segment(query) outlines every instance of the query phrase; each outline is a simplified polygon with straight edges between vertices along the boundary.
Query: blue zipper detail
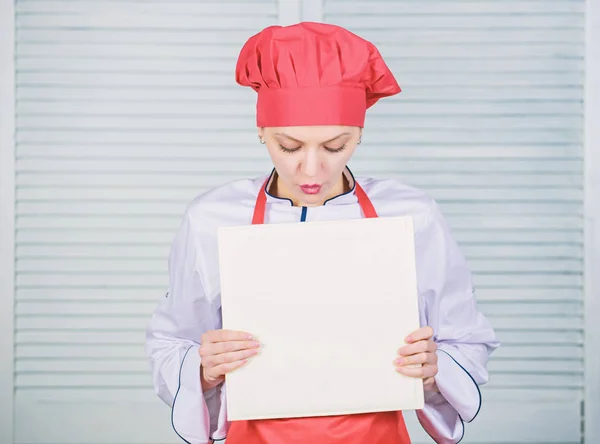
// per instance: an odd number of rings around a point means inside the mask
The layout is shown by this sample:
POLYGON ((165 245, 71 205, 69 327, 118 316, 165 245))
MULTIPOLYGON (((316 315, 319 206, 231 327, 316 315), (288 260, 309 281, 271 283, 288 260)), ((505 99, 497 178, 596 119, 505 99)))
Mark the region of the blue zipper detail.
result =
POLYGON ((307 207, 303 206, 302 208, 301 219, 300 221, 302 222, 306 222, 307 211, 307 207))

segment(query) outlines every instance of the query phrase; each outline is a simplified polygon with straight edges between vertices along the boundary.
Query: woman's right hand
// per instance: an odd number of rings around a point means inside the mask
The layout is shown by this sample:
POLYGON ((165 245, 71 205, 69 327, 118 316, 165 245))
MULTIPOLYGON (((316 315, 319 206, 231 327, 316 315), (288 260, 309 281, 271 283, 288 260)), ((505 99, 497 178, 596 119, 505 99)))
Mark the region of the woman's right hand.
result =
POLYGON ((212 330, 203 334, 201 338, 201 345, 198 352, 200 356, 201 360, 200 374, 203 391, 206 391, 217 386, 225 379, 225 375, 230 372, 241 367, 247 362, 249 358, 257 354, 260 345, 250 334, 243 332, 228 330, 212 330))

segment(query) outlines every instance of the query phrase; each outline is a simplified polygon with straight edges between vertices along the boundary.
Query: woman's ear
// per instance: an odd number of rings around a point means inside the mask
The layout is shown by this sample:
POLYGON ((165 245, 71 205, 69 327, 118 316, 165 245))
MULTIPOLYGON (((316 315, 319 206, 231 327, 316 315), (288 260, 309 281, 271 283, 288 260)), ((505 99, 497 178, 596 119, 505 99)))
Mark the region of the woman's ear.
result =
POLYGON ((263 144, 265 143, 264 136, 264 129, 262 128, 258 128, 258 134, 257 136, 261 144, 263 144))

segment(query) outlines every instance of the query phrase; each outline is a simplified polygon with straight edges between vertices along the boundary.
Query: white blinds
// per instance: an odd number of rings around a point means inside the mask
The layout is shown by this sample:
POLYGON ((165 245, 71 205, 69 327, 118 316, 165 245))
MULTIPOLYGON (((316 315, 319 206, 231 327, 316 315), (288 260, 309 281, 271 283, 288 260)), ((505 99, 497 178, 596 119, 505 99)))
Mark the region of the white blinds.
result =
MULTIPOLYGON (((381 101, 369 113, 362 145, 353 166, 356 172, 393 177, 426 190, 440 202, 471 265, 481 309, 490 317, 503 343, 489 366, 493 379, 483 392, 484 404, 479 417, 467 428, 464 443, 579 442, 583 378, 582 263, 583 254, 582 127, 583 123, 584 1, 571 1, 374 1, 325 0, 323 6, 324 21, 345 26, 376 44, 404 90, 399 96, 381 101)), ((411 422, 420 442, 432 442, 411 422)))
MULTIPOLYGON (((233 72, 237 53, 249 35, 277 21, 281 6, 276 0, 248 1, 19 0, 16 4, 17 79, 16 336, 16 440, 31 443, 177 443, 152 390, 143 352, 143 328, 156 300, 165 289, 167 248, 186 203, 199 192, 233 178, 261 174, 270 168, 265 151, 255 144, 254 93, 235 85, 233 72)), ((352 166, 355 173, 394 177, 429 191, 442 205, 475 274, 478 297, 504 342, 491 363, 492 383, 483 391, 485 403, 479 418, 467 430, 464 443, 579 442, 582 371, 582 136, 584 2, 580 0, 470 1, 362 1, 324 0, 322 6, 323 20, 345 26, 376 43, 404 89, 398 97, 384 100, 369 112, 363 143, 352 166)), ((412 422, 416 442, 429 442, 412 422)))
POLYGON ((179 441, 170 426, 168 411, 154 395, 144 351, 144 328, 157 301, 165 291, 167 250, 187 202, 203 190, 235 177, 269 172, 266 154, 258 145, 253 117, 254 93, 235 84, 234 73, 237 55, 248 36, 278 21, 277 1, 69 1, 23 0, 16 3, 17 50, 16 269, 16 442, 36 443, 163 443, 179 441))

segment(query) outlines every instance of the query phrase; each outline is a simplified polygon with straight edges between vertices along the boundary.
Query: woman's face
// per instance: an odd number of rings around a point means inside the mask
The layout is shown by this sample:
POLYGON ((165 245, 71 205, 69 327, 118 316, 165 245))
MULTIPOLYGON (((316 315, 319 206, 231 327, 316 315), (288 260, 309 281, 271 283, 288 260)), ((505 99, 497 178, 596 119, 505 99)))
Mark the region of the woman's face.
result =
POLYGON ((337 194, 342 183, 342 174, 359 141, 362 131, 361 127, 345 126, 297 126, 293 127, 267 127, 259 129, 259 135, 264 141, 279 177, 278 187, 283 188, 296 204, 306 206, 317 206, 337 194))

